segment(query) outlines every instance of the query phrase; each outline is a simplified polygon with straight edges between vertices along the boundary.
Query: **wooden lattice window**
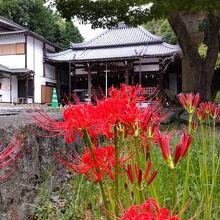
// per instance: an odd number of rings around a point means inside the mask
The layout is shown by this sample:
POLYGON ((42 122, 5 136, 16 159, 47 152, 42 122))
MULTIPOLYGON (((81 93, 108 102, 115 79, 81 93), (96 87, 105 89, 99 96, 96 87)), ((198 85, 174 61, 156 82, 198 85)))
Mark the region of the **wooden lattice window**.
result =
POLYGON ((15 44, 8 44, 0 45, 0 55, 15 55, 24 54, 25 52, 25 43, 19 43, 15 44))

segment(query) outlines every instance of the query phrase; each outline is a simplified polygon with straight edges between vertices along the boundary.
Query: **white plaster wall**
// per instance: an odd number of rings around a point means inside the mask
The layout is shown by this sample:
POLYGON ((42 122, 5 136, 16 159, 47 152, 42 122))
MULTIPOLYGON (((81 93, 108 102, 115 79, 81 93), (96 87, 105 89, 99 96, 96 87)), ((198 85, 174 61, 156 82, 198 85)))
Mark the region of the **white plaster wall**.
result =
MULTIPOLYGON (((0 64, 1 64, 10 68, 24 68, 25 66, 25 55, 0 55, 0 64)), ((15 35, 17 36, 13 36, 1 37, 0 40, 0 45, 8 44, 23 43, 25 42, 25 37, 22 35, 15 35)))
POLYGON ((42 82, 41 78, 43 75, 43 43, 40 41, 30 36, 28 36, 27 39, 27 68, 33 70, 35 75, 34 76, 34 102, 39 103, 41 102, 41 86, 43 82, 42 82))
POLYGON ((169 89, 174 91, 175 94, 177 94, 177 73, 169 73, 169 89))
POLYGON ((5 66, 13 69, 14 68, 25 68, 25 55, 3 55, 5 56, 0 56, 0 64, 4 65, 5 66))
POLYGON ((55 75, 56 70, 55 66, 49 65, 50 64, 45 64, 45 77, 51 79, 55 80, 56 78, 56 73, 55 75))
MULTIPOLYGON (((149 72, 154 71, 159 71, 159 64, 150 64, 146 65, 141 65, 141 72, 145 71, 149 72)), ((140 67, 138 66, 134 66, 134 72, 139 72, 140 71, 140 67)))
POLYGON ((0 44, 8 44, 21 43, 25 43, 25 36, 23 35, 13 35, 15 36, 11 36, 1 37, 0 40, 0 44))
MULTIPOLYGON (((46 82, 56 83, 55 68, 56 67, 46 64, 45 65, 45 78, 43 71, 44 71, 43 64, 44 66, 43 53, 43 42, 32 37, 28 36, 27 40, 28 44, 27 49, 27 67, 35 72, 34 79, 34 102, 37 103, 41 103, 41 85, 46 85, 46 82)), ((49 45, 46 45, 46 47, 52 50, 54 48, 49 45)))
POLYGON ((29 36, 27 38, 27 68, 31 70, 35 71, 35 64, 34 60, 35 56, 35 47, 34 38, 29 36))
POLYGON ((43 42, 40 41, 36 39, 34 39, 34 62, 35 74, 35 78, 34 83, 35 83, 34 87, 35 89, 34 94, 35 100, 33 100, 37 103, 41 103, 41 79, 43 76, 43 42))
MULTIPOLYGON (((142 73, 144 71, 150 72, 151 71, 159 71, 159 62, 158 58, 142 58, 138 61, 135 61, 134 64, 140 64, 141 62, 141 69, 142 73), (151 64, 151 63, 155 63, 156 64, 151 64)), ((140 70, 140 69, 139 65, 135 65, 134 68, 134 72, 139 72, 140 70)))
MULTIPOLYGON (((2 95, 2 98, 1 96, 0 101, 5 102, 10 102, 10 77, 9 79, 10 75, 8 74, 2 74, 9 78, 2 78, 0 79, 0 83, 2 83, 2 89, 0 89, 0 95, 2 95)), ((18 87, 17 78, 16 76, 12 76, 12 90, 11 94, 12 96, 12 101, 15 102, 17 101, 18 93, 18 87)))

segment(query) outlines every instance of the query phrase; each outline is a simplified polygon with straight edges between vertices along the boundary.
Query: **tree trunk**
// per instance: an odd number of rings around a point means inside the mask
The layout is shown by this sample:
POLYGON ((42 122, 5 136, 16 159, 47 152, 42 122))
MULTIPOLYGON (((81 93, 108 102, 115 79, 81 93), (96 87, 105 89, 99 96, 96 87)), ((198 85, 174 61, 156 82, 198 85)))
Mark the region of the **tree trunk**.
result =
POLYGON ((214 73, 214 70, 218 54, 219 38, 218 40, 220 25, 220 21, 219 17, 215 15, 210 13, 207 17, 208 23, 208 30, 207 53, 205 58, 201 57, 198 51, 198 47, 193 40, 184 22, 183 17, 180 13, 175 13, 169 16, 168 15, 168 20, 173 30, 177 37, 177 39, 180 45, 185 58, 187 59, 192 76, 194 92, 199 92, 203 99, 207 100, 211 99, 211 86, 214 73))

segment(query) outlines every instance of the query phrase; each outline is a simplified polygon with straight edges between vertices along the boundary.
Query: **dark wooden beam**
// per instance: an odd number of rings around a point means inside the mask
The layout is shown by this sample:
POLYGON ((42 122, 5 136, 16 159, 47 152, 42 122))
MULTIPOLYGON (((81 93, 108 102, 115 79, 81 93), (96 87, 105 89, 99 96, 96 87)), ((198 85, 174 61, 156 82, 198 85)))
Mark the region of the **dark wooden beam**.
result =
POLYGON ((89 63, 87 68, 88 70, 88 98, 90 102, 91 100, 91 86, 92 88, 91 79, 91 70, 89 65, 89 63))
POLYGON ((71 62, 69 62, 69 98, 71 101, 72 92, 72 88, 71 75, 71 62))

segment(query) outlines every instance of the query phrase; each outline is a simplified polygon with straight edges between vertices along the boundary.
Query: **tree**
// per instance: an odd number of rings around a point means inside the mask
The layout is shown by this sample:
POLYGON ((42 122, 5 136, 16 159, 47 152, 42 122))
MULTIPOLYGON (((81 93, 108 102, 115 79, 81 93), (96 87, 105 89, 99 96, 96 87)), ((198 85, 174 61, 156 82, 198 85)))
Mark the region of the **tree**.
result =
POLYGON ((157 19, 159 20, 152 19, 154 20, 150 21, 143 25, 143 27, 151 33, 156 35, 158 36, 162 36, 164 37, 166 42, 172 44, 176 44, 177 42, 176 37, 167 19, 157 19))
POLYGON ((61 19, 60 20, 58 23, 60 31, 61 29, 61 34, 59 44, 60 45, 64 48, 68 48, 70 43, 70 42, 79 43, 83 41, 83 39, 77 27, 75 27, 71 21, 67 21, 63 22, 65 21, 61 19))
POLYGON ((11 0, 3 1, 5 0, 0 0, 0 14, 5 17, 31 30, 32 31, 37 33, 41 35, 51 42, 56 43, 60 46, 67 49, 69 45, 69 41, 76 42, 82 42, 83 39, 78 29, 74 26, 72 22, 67 22, 63 19, 55 12, 49 7, 45 6, 45 0, 11 0))
POLYGON ((171 26, 183 51, 183 55, 190 65, 189 66, 192 76, 194 91, 199 92, 204 99, 211 99, 211 86, 216 62, 218 54, 219 42, 218 40, 220 27, 220 0, 194 0, 190 1, 174 0, 123 0, 99 0, 95 1, 89 0, 56 0, 56 6, 61 15, 69 19, 76 16, 84 22, 92 21, 93 27, 111 26, 115 24, 119 21, 123 21, 128 24, 131 25, 143 24, 152 19, 167 18, 169 23, 171 26), (200 56, 198 49, 198 45, 194 41, 190 30, 191 26, 187 24, 187 19, 189 15, 194 16, 202 13, 206 17, 208 30, 207 33, 207 52, 205 57, 200 56), (150 3, 152 7, 148 7, 150 3))

